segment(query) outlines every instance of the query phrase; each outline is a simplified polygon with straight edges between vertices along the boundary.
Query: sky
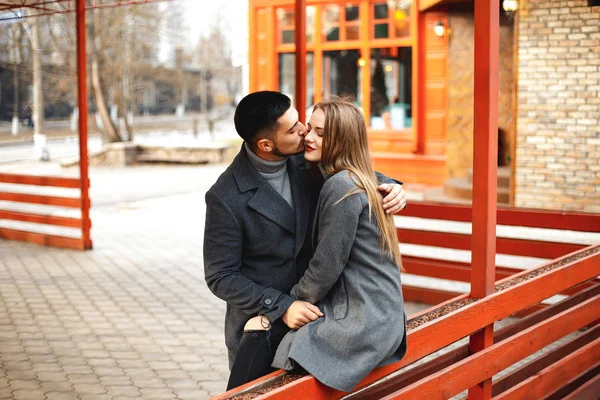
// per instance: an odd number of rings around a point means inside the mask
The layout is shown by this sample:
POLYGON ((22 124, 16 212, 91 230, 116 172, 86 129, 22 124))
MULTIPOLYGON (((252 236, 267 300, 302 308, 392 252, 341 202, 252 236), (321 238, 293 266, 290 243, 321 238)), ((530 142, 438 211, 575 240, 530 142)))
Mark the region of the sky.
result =
POLYGON ((184 5, 187 11, 185 15, 186 23, 190 32, 189 36, 191 41, 195 42, 201 34, 207 35, 213 20, 220 15, 226 28, 226 31, 231 33, 231 39, 234 62, 234 64, 239 65, 247 62, 248 32, 248 18, 247 14, 248 6, 248 0, 179 0, 176 2, 184 5))

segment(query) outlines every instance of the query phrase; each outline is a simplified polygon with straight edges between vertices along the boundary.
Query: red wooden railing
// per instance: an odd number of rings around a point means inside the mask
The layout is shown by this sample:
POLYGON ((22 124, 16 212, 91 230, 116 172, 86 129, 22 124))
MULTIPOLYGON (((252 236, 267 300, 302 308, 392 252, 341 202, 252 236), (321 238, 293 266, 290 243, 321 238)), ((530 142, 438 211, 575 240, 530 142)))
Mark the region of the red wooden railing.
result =
MULTIPOLYGON (((319 383, 311 376, 305 376, 257 397, 257 399, 337 399, 342 397, 353 400, 378 398, 397 399, 449 398, 482 382, 539 350, 580 329, 588 328, 584 333, 561 344, 496 381, 492 387, 494 398, 541 398, 572 395, 576 389, 583 393, 598 393, 600 362, 600 327, 596 326, 600 319, 600 283, 594 280, 600 273, 600 244, 587 247, 559 258, 534 269, 525 270, 497 282, 495 293, 480 299, 473 299, 467 293, 409 318, 408 352, 402 361, 373 371, 350 395, 333 390, 319 383), (582 288, 560 302, 537 311, 494 333, 494 344, 472 354, 466 344, 407 371, 406 367, 500 320, 539 303, 545 299, 574 287, 582 288), (463 306, 442 316, 419 325, 419 319, 461 301, 463 306)), ((285 375, 282 370, 219 396, 214 399, 225 399, 235 395, 263 390, 285 375)))
MULTIPOLYGON (((83 200, 81 195, 77 197, 68 197, 39 194, 23 193, 4 190, 0 190, 0 200, 15 203, 53 206, 62 209, 77 209, 81 211, 81 216, 77 218, 44 214, 35 212, 0 209, 0 219, 60 227, 74 228, 80 231, 80 237, 71 237, 62 235, 37 232, 26 228, 20 229, 15 229, 0 227, 0 238, 14 240, 26 241, 44 245, 84 250, 92 248, 92 243, 89 237, 89 231, 91 224, 88 211, 90 206, 89 200, 83 200)), ((81 179, 75 178, 6 174, 0 172, 0 183, 15 185, 27 185, 31 187, 41 186, 48 187, 78 189, 82 192, 81 179)), ((83 190, 87 193, 88 186, 83 190)))

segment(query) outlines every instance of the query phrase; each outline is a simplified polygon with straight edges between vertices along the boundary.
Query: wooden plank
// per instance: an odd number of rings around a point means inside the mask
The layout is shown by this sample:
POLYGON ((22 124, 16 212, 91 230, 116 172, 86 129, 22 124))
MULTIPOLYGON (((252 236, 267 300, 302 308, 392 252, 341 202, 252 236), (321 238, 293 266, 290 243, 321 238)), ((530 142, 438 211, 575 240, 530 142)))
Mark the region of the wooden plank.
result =
POLYGON ((584 346, 600 337, 600 326, 596 326, 583 334, 570 340, 557 348, 550 350, 541 356, 517 369, 513 371, 508 375, 495 382, 493 386, 493 396, 497 396, 515 386, 521 382, 537 373, 543 369, 560 360, 567 355, 572 353, 584 346))
MULTIPOLYGON (((469 355, 468 345, 464 345, 445 354, 401 374, 396 375, 392 378, 385 377, 374 383, 372 387, 349 396, 345 397, 344 400, 366 400, 380 398, 392 392, 396 391, 463 359, 469 355)), ((542 310, 532 314, 510 325, 504 327, 494 332, 494 342, 497 343, 542 321, 590 298, 600 294, 600 283, 594 286, 586 289, 573 296, 542 310)))
POLYGON ((462 294, 448 291, 418 287, 407 285, 402 285, 402 288, 404 301, 417 302, 434 305, 439 304, 448 300, 456 298, 462 294))
POLYGON ((6 192, 0 192, 0 200, 7 201, 38 204, 75 208, 81 208, 82 203, 80 198, 64 197, 48 196, 6 192))
POLYGON ((34 223, 51 225, 81 229, 82 225, 81 219, 65 217, 37 214, 0 210, 0 219, 6 219, 34 223))
MULTIPOLYGON (((584 302, 547 320, 537 324, 501 342, 491 346, 433 375, 384 397, 385 400, 400 399, 404 400, 430 398, 447 399, 480 382, 490 378, 497 373, 520 360, 578 329, 583 327, 600 317, 600 296, 596 296, 584 302)), ((576 355, 581 356, 581 350, 585 349, 589 357, 595 361, 593 357, 600 357, 600 341, 596 340, 578 351, 576 355)), ((544 395, 534 396, 528 395, 527 399, 542 399, 544 395)), ((507 397, 508 391, 497 397, 507 399, 513 397, 507 397)), ((560 377, 553 377, 554 381, 562 382, 560 377)), ((580 363, 589 367, 586 362, 580 363)), ((509 392, 514 392, 516 387, 509 392)))
MULTIPOLYGON (((585 248, 585 245, 529 240, 524 239, 502 238, 497 238, 496 246, 498 254, 504 254, 535 257, 550 259, 558 258, 566 254, 585 248)), ((433 246, 463 250, 470 250, 471 246, 470 242, 471 236, 467 234, 427 231, 399 228, 397 232, 398 239, 401 243, 433 246)))
MULTIPOLYGON (((376 369, 359 384, 357 389, 370 384, 462 338, 496 321, 506 317, 527 306, 537 303, 559 292, 600 275, 600 252, 573 259, 571 254, 539 267, 541 268, 558 263, 563 264, 552 271, 526 280, 492 295, 467 305, 456 311, 447 314, 411 330, 407 335, 408 345, 408 352, 401 361, 376 369), (444 331, 444 336, 438 333, 444 331)), ((312 376, 305 376, 285 386, 290 389, 290 393, 298 393, 309 394, 313 400, 324 400, 339 397, 345 394, 316 383, 312 376)), ((531 271, 523 271, 522 273, 499 282, 500 283, 526 275, 531 271)), ((468 294, 457 298, 463 300, 468 299, 468 294)), ((595 247, 591 247, 579 253, 586 252, 595 247)), ((269 394, 260 398, 271 398, 269 394)), ((428 310, 416 314, 421 315, 428 310)), ((287 392, 281 390, 276 393, 287 392)), ((445 305, 452 303, 448 301, 445 305)))
MULTIPOLYGON (((470 282, 471 264, 458 262, 419 257, 403 256, 402 261, 405 272, 417 275, 464 282, 470 282)), ((495 279, 500 280, 523 271, 520 269, 505 267, 496 267, 496 272, 495 279)))
POLYGON ((599 374, 584 384, 578 389, 563 398, 563 400, 597 400, 598 397, 598 393, 600 393, 600 374, 599 374))
POLYGON ((259 391, 261 387, 266 387, 275 382, 281 377, 287 373, 282 370, 278 370, 255 380, 211 398, 211 400, 224 400, 234 395, 240 395, 246 393, 259 391))
MULTIPOLYGON (((561 387, 567 380, 576 376, 582 373, 596 365, 600 359, 600 338, 588 344, 541 371, 537 374, 522 382, 516 386, 497 396, 497 400, 536 399, 541 399, 546 397, 561 387)), ((598 306, 600 310, 600 303, 598 306)))
MULTIPOLYGON (((594 378, 600 374, 600 361, 598 364, 579 375, 567 381, 561 388, 545 399, 546 400, 562 400, 568 395, 587 383, 594 378)), ((598 399, 598 394, 600 391, 596 391, 596 397, 592 397, 591 399, 596 400, 598 399)))
MULTIPOLYGON (((557 211, 548 211, 540 210, 502 207, 498 207, 497 214, 497 221, 498 225, 518 226, 538 228, 581 231, 588 232, 600 232, 600 214, 557 211)), ((402 216, 407 216, 423 218, 438 219, 462 222, 471 222, 471 217, 472 209, 470 205, 459 205, 429 202, 410 202, 410 207, 405 208, 402 212, 402 216)))
POLYGON ((4 239, 21 241, 34 243, 45 246, 50 246, 80 250, 84 250, 85 248, 84 244, 81 238, 73 238, 29 232, 4 228, 0 228, 0 238, 4 239))
POLYGON ((24 175, 14 174, 0 173, 0 182, 4 183, 17 184, 41 186, 48 186, 66 188, 80 188, 80 182, 78 178, 44 176, 24 175))

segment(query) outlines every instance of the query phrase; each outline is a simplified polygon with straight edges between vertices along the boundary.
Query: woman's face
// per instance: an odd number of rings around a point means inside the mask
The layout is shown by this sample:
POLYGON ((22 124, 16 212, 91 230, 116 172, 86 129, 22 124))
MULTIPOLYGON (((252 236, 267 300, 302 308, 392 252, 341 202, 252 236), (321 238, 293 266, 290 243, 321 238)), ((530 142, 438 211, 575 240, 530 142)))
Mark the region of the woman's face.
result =
POLYGON ((322 155, 322 137, 324 132, 325 118, 325 114, 322 109, 318 109, 313 112, 307 125, 308 132, 305 137, 305 151, 304 156, 306 160, 314 162, 320 162, 322 155))

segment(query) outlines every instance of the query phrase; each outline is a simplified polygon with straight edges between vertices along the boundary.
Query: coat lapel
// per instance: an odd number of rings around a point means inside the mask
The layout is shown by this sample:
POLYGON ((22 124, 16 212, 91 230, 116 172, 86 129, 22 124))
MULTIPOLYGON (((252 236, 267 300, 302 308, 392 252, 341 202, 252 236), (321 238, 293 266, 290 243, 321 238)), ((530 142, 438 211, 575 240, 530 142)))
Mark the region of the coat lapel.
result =
POLYGON ((239 188, 242 193, 251 190, 256 190, 255 194, 248 202, 248 206, 263 216, 292 233, 296 233, 296 223, 294 211, 280 194, 275 191, 272 187, 255 169, 251 164, 248 158, 245 148, 243 146, 235 162, 236 163, 233 172, 239 188))
POLYGON ((296 230, 295 253, 298 254, 302 247, 307 233, 309 223, 311 198, 312 192, 307 180, 308 176, 308 172, 303 164, 304 162, 293 157, 288 160, 288 171, 295 208, 296 220, 296 230))

